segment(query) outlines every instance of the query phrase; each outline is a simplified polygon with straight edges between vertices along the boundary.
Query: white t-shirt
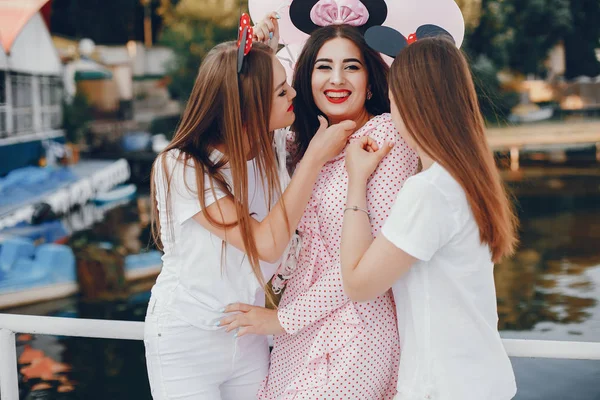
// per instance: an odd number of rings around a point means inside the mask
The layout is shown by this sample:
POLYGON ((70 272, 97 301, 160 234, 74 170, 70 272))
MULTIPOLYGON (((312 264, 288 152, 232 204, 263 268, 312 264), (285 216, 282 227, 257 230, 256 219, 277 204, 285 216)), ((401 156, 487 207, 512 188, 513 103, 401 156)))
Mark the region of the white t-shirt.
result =
MULTIPOLYGON (((158 301, 183 320, 193 325, 206 329, 219 329, 214 325, 223 315, 218 311, 229 303, 239 302, 264 306, 264 292, 255 276, 245 253, 229 244, 225 245, 221 239, 197 223, 192 217, 201 211, 196 184, 195 170, 191 160, 186 167, 182 161, 177 160, 179 150, 171 150, 166 157, 167 171, 170 177, 170 218, 166 211, 166 177, 162 168, 157 168, 155 173, 156 195, 161 226, 161 238, 164 249, 162 270, 152 290, 152 294, 158 301)), ((252 160, 247 163, 250 211, 255 219, 260 220, 266 217, 269 209, 265 194, 269 192, 264 189, 254 161, 252 160)), ((206 177, 204 194, 207 207, 226 195, 215 186, 213 196, 208 177, 206 177)), ((261 262, 261 269, 266 280, 271 278, 277 265, 261 262)), ((231 186, 231 173, 226 165, 222 171, 231 186)), ((214 151, 210 158, 214 161, 223 156, 220 152, 214 151)))
POLYGON ((390 215, 382 230, 382 234, 397 247, 418 259, 406 275, 392 285, 396 303, 401 353, 398 384, 398 399, 467 400, 505 400, 513 398, 517 390, 512 366, 503 346, 497 330, 498 317, 490 248, 480 242, 479 230, 462 187, 443 167, 435 162, 430 168, 408 179, 399 193, 390 215))

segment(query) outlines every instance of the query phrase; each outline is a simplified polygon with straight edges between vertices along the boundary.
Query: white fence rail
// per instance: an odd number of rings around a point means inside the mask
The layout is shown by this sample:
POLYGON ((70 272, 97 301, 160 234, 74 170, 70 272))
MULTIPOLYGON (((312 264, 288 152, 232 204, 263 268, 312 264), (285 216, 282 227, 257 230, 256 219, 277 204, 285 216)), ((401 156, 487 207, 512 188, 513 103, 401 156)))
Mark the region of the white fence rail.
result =
MULTIPOLYGON (((5 400, 18 400, 19 398, 15 333, 22 333, 110 339, 143 340, 143 322, 46 317, 4 314, 0 314, 0 399, 5 400)), ((600 360, 600 343, 532 340, 503 339, 503 343, 510 357, 570 359, 593 360, 600 360)))

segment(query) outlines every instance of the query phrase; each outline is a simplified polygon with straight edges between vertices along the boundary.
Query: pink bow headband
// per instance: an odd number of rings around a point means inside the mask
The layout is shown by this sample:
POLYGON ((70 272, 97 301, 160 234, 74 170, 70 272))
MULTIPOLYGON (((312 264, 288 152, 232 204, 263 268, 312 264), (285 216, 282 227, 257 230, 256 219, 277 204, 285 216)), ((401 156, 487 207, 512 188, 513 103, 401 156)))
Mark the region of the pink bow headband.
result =
POLYGON ((336 24, 346 24, 358 27, 363 25, 369 20, 369 10, 358 0, 322 0, 314 5, 310 13, 311 20, 318 26, 326 26, 336 24))
POLYGON ((380 25, 386 20, 388 11, 385 0, 294 0, 290 6, 290 17, 293 24, 302 31, 309 34, 320 27, 345 24, 354 26, 360 29, 364 32, 370 27, 380 25))

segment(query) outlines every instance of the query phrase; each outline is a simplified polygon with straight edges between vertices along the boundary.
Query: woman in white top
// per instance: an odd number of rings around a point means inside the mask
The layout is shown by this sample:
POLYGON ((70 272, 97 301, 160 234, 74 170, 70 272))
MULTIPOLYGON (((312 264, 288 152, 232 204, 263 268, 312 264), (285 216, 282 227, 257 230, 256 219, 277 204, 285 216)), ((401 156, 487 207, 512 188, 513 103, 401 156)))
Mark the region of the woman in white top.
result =
MULTIPOLYGON (((292 101, 296 93, 287 83, 284 69, 269 47, 260 43, 240 49, 234 41, 216 46, 206 57, 201 66, 190 98, 174 138, 168 147, 158 156, 153 168, 152 196, 156 204, 153 217, 155 238, 164 250, 162 270, 153 289, 145 324, 145 340, 148 374, 154 399, 214 399, 236 400, 255 399, 259 385, 266 375, 270 358, 265 336, 236 337, 218 325, 224 306, 236 302, 264 305, 264 282, 273 274, 275 266, 261 261, 274 263, 284 251, 310 197, 313 185, 323 165, 341 151, 355 126, 350 120, 327 128, 324 119, 305 158, 285 192, 280 197, 272 131, 290 125, 294 120, 292 101)), ((277 312, 265 309, 264 313, 277 312)))
POLYGON ((366 209, 366 184, 371 173, 393 144, 379 148, 369 137, 351 145, 345 156, 349 182, 341 245, 341 259, 344 290, 355 301, 369 300, 392 288, 395 296, 401 352, 397 399, 468 400, 510 400, 516 393, 514 374, 497 330, 497 316, 493 263, 512 253, 517 241, 515 234, 517 222, 486 140, 483 122, 468 65, 460 50, 446 37, 417 39, 398 54, 391 68, 390 93, 393 120, 406 142, 418 152, 423 170, 406 181, 380 234, 373 241, 366 209))

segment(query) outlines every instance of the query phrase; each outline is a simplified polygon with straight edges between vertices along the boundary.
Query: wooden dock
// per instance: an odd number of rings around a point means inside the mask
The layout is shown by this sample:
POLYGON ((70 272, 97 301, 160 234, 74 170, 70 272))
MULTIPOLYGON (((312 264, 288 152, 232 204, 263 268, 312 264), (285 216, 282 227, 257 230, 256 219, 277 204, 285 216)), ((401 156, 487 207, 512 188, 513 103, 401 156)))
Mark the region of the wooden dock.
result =
POLYGON ((489 145, 493 151, 510 151, 511 170, 519 170, 519 156, 521 151, 533 151, 564 150, 592 146, 596 146, 596 159, 600 163, 600 120, 582 121, 558 123, 556 122, 511 126, 499 128, 488 128, 486 132, 489 145))
POLYGON ((541 148, 545 146, 549 146, 554 147, 558 145, 568 146, 569 145, 596 145, 600 144, 600 121, 579 121, 581 122, 549 123, 545 123, 526 125, 521 125, 498 128, 487 128, 488 141, 492 149, 496 151, 509 150, 515 148, 541 148))

